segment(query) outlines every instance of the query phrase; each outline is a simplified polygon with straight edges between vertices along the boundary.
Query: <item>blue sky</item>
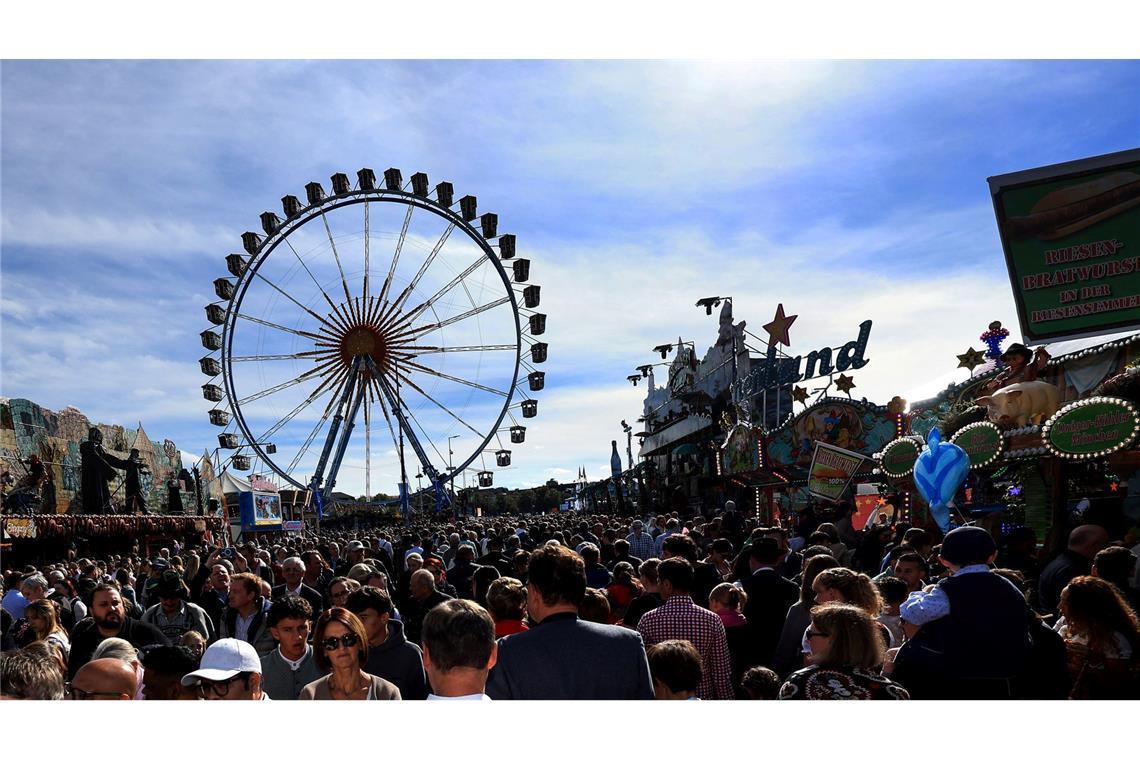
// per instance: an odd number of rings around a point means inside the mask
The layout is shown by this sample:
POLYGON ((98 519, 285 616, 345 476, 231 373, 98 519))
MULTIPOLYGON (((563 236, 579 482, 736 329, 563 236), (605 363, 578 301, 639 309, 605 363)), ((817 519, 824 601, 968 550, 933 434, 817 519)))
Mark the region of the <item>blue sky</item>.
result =
MULTIPOLYGON (((636 419, 645 390, 624 380, 635 366, 652 360, 651 346, 683 336, 703 351, 716 336, 716 323, 691 305, 705 295, 734 295, 737 315, 758 333, 780 303, 799 318, 792 330, 793 353, 851 340, 864 318, 876 323, 855 393, 883 403, 953 374, 960 354, 994 318, 1015 329, 1016 319, 985 180, 991 175, 1136 147, 1140 128, 1140 65, 1131 61, 764 62, 416 61, 289 62, 5 61, 0 72, 0 143, 2 214, 0 393, 57 409, 73 404, 101 422, 143 425, 189 452, 215 446, 197 365, 212 281, 263 210, 279 210, 279 198, 338 172, 396 167, 454 183, 457 197, 471 192, 517 240, 542 288, 551 349, 539 415, 496 484, 515 486, 571 477, 584 464, 593 478, 608 471, 609 440, 620 435, 619 419, 636 419)), ((391 469, 373 474, 373 490, 394 490, 391 469)))

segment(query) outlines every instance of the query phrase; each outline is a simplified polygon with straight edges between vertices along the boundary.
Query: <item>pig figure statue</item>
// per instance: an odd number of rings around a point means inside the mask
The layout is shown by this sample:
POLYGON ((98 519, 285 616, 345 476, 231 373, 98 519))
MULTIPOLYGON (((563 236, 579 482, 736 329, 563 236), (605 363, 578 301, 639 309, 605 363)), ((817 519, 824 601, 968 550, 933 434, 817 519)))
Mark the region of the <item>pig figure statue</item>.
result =
POLYGON ((1032 381, 1013 384, 999 389, 990 396, 983 396, 976 399, 976 404, 987 408, 988 419, 1002 428, 1023 427, 1033 422, 1039 424, 1057 411, 1061 401, 1061 391, 1056 385, 1040 381, 1032 381))

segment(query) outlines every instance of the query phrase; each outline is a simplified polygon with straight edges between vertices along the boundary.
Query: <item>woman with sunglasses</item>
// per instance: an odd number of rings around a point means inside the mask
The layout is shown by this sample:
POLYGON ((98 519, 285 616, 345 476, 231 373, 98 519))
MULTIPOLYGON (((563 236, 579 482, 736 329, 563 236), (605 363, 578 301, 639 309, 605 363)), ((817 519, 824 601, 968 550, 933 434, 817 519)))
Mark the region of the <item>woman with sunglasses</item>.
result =
POLYGON ((387 680, 365 673, 361 670, 368 660, 368 640, 363 624, 356 615, 341 607, 334 607, 322 613, 317 622, 313 640, 315 661, 322 669, 331 670, 329 674, 305 686, 298 696, 298 700, 400 700, 401 696, 397 687, 387 680))
POLYGON ((885 646, 874 619, 862 608, 856 605, 832 602, 810 609, 811 622, 806 633, 809 644, 808 667, 792 673, 782 685, 777 697, 781 700, 909 700, 909 694, 903 687, 878 673, 885 656, 885 646))

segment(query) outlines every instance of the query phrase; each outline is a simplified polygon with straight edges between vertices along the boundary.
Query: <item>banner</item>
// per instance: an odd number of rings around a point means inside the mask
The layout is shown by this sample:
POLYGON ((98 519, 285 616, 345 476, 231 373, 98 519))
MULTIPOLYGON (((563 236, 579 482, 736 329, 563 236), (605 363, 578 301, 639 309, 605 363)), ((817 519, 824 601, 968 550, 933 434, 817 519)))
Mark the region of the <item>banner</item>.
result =
POLYGON ((1140 148, 1128 151, 993 177, 988 180, 1022 331, 1026 345, 1122 331, 1140 324, 1140 148))
POLYGON ((854 452, 824 443, 816 441, 808 478, 808 490, 810 494, 822 499, 834 502, 841 499, 855 473, 865 460, 863 456, 854 452))

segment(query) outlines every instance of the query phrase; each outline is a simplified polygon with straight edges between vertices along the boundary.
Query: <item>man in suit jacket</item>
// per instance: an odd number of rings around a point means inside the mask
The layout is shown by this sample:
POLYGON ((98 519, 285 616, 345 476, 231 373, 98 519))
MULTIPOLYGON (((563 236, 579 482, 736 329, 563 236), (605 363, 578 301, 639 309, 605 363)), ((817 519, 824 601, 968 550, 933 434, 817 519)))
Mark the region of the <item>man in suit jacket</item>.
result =
POLYGON ((770 667, 774 652, 780 637, 788 609, 799 599, 799 589, 795 584, 781 576, 776 569, 785 554, 778 541, 771 537, 764 537, 753 541, 749 551, 749 566, 753 573, 742 581, 742 586, 747 595, 747 600, 744 610, 750 632, 752 664, 770 667))
POLYGON ((507 636, 499 641, 498 659, 487 684, 486 694, 493 699, 653 699, 654 689, 641 636, 632 630, 580 620, 576 611, 586 592, 585 565, 580 556, 566 547, 546 545, 535 550, 530 559, 527 589, 529 615, 538 624, 527 631, 507 636))
POLYGON ((285 577, 286 583, 272 588, 272 599, 276 600, 288 594, 294 594, 304 598, 312 608, 314 626, 324 607, 323 597, 319 592, 303 583, 303 578, 305 571, 305 563, 298 557, 293 556, 285 559, 282 566, 282 573, 285 577))

